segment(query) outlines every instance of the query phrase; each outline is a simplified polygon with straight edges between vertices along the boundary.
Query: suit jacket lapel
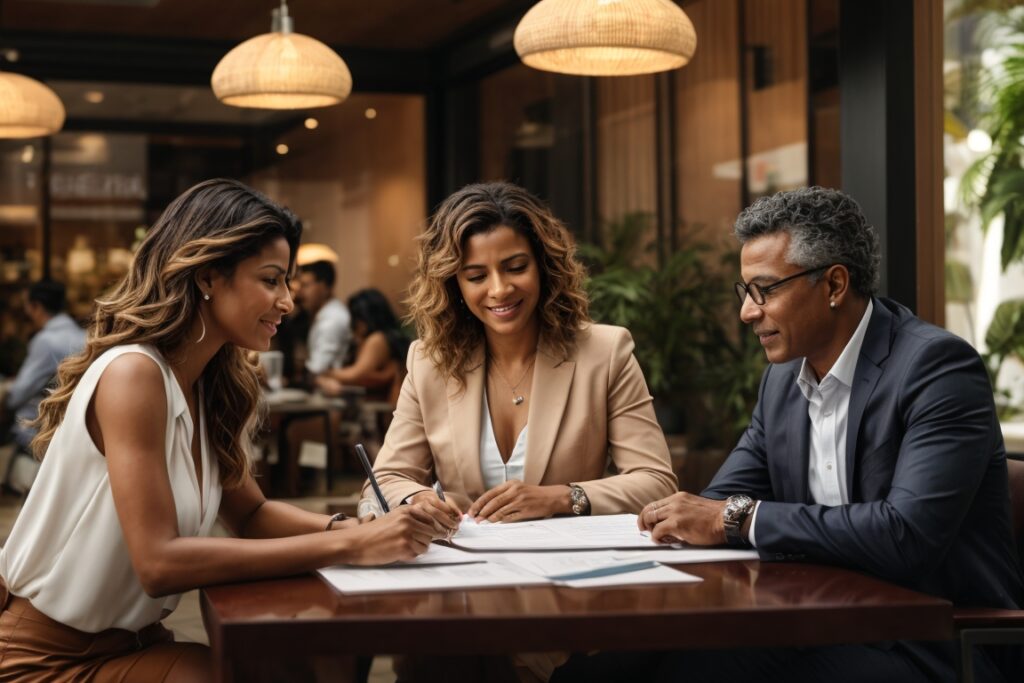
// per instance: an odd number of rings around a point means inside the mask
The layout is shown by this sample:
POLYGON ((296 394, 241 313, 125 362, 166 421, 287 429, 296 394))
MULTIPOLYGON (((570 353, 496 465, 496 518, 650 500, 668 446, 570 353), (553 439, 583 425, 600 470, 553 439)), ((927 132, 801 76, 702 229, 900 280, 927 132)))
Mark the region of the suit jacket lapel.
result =
POLYGON ((455 380, 449 380, 447 390, 449 418, 453 447, 453 454, 466 489, 471 498, 484 490, 480 459, 480 447, 484 375, 483 352, 482 348, 475 353, 465 377, 465 388, 461 388, 455 380))
POLYGON ((866 404, 873 392, 882 374, 882 364, 891 351, 891 333, 894 320, 892 314, 878 299, 874 299, 872 315, 867 328, 854 376, 848 410, 846 456, 846 477, 847 499, 852 503, 856 473, 858 436, 866 404))
POLYGON ((552 453, 567 403, 575 368, 575 361, 561 359, 541 345, 538 351, 534 371, 528 420, 527 452, 524 470, 524 483, 536 485, 542 480, 552 453))

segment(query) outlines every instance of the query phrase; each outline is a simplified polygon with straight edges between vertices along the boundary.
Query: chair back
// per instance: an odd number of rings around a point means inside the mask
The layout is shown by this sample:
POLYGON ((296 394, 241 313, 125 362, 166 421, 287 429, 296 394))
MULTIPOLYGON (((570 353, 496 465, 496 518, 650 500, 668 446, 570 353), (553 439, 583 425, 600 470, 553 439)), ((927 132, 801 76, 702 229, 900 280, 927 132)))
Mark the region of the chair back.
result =
POLYGON ((1007 463, 1009 487, 1009 495, 1011 507, 1011 519, 1014 536, 1020 558, 1024 561, 1024 460, 1008 458, 1007 463))

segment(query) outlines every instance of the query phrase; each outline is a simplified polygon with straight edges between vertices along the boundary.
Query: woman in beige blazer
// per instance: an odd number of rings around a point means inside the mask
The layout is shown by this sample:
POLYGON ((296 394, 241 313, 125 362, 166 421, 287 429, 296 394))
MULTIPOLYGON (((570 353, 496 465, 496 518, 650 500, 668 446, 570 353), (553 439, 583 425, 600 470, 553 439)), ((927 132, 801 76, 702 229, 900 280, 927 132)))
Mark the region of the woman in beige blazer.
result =
POLYGON ((421 249, 408 303, 420 337, 410 348, 405 379, 393 421, 374 465, 380 485, 391 507, 414 500, 438 516, 458 516, 464 511, 479 519, 513 521, 565 514, 604 514, 638 512, 648 501, 674 493, 677 484, 641 369, 632 353, 634 345, 627 329, 591 323, 583 284, 584 270, 575 257, 572 236, 537 198, 509 182, 466 186, 443 202, 421 239, 421 249), (442 502, 431 489, 436 480, 443 488, 448 502, 442 502))

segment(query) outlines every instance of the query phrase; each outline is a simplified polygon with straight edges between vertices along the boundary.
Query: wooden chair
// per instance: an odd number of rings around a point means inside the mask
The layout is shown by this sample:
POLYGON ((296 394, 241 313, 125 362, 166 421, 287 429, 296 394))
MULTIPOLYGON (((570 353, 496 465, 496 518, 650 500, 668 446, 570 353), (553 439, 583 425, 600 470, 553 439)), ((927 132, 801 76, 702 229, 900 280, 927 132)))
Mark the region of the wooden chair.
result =
MULTIPOLYGON (((974 683, 973 649, 976 644, 1024 644, 1024 609, 1016 610, 964 608, 954 610, 954 626, 960 640, 961 650, 961 669, 960 680, 966 683, 974 683)), ((1011 520, 1019 555, 1024 561, 1024 460, 1007 459, 1011 512, 1011 520)))

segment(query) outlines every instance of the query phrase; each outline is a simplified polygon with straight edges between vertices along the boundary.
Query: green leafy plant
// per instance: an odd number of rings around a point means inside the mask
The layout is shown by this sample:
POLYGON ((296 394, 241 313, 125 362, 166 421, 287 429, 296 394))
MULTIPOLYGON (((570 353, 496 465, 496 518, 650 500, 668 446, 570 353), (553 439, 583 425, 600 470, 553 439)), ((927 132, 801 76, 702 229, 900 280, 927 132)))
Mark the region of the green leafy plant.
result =
POLYGON ((1024 14, 1015 11, 1000 15, 999 23, 1004 32, 1000 45, 1007 53, 1000 69, 996 70, 983 83, 989 94, 991 108, 984 120, 992 141, 991 150, 969 167, 961 182, 961 193, 965 203, 979 207, 983 230, 999 215, 1004 215, 1004 231, 1001 249, 1001 263, 1004 270, 1012 263, 1024 258, 1024 167, 1024 94, 1024 14))
POLYGON ((649 214, 633 213, 605 226, 605 247, 589 244, 580 245, 580 254, 589 266, 588 290, 591 298, 591 312, 596 321, 623 326, 630 330, 636 344, 635 352, 668 432, 674 428, 663 415, 685 416, 686 431, 694 447, 731 447, 747 423, 764 365, 763 354, 751 333, 741 329, 732 284, 724 271, 736 273, 736 253, 729 254, 714 267, 715 255, 710 245, 689 241, 658 266, 653 245, 646 239, 652 219, 649 214))
MULTIPOLYGON (((1024 363, 1024 299, 1014 299, 1000 303, 987 330, 985 339, 987 348, 984 358, 992 385, 996 387, 996 379, 1005 360, 1012 357, 1024 363)), ((1022 411, 1012 404, 1010 392, 1005 390, 996 390, 995 396, 1000 419, 1012 418, 1022 411)))

